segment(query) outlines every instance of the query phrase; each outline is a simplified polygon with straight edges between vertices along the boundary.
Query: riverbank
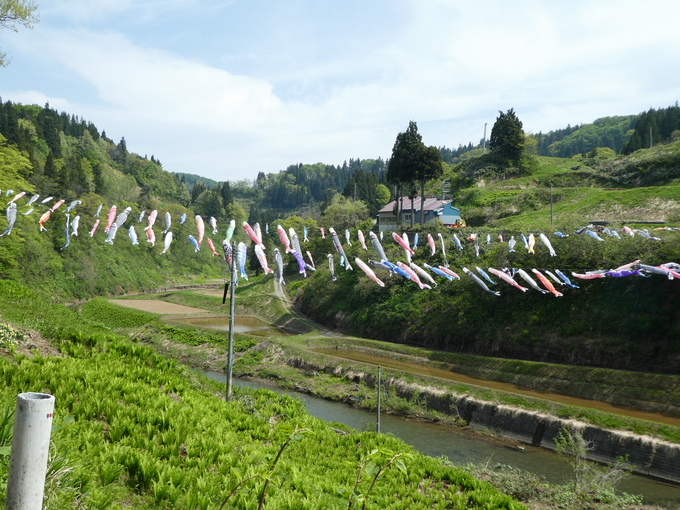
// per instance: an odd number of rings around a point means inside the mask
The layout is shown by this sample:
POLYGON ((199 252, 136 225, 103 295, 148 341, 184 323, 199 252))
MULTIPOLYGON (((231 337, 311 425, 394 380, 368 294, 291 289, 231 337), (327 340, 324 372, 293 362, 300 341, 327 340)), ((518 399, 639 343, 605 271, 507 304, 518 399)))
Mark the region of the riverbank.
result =
MULTIPOLYGON (((534 510, 538 509, 536 497, 541 496, 545 508, 555 508, 561 500, 558 494, 573 478, 573 470, 565 459, 548 450, 489 434, 480 433, 469 428, 386 414, 381 414, 381 433, 392 434, 426 455, 437 458, 444 463, 461 467, 478 478, 489 481, 504 493, 511 494, 534 510)), ((282 389, 265 381, 258 381, 233 378, 234 391, 238 392, 241 387, 264 388, 283 394, 293 395, 303 403, 310 414, 332 424, 343 424, 359 431, 371 431, 376 429, 376 412, 371 411, 293 391, 282 389)), ((645 477, 632 475, 626 477, 617 485, 617 489, 632 495, 641 495, 646 504, 671 509, 680 508, 680 488, 645 477)), ((224 373, 208 371, 206 375, 224 386, 227 377, 224 373)), ((631 501, 617 507, 642 510, 631 501)))
MULTIPOLYGON (((636 434, 633 430, 640 425, 640 419, 618 417, 618 430, 592 424, 606 420, 613 423, 609 413, 561 405, 534 398, 517 396, 496 390, 452 383, 436 377, 413 374, 387 368, 383 370, 381 412, 408 418, 456 425, 488 438, 495 437, 514 449, 527 445, 555 450, 555 439, 564 428, 581 432, 594 446, 589 458, 602 463, 613 463, 618 457, 628 455, 636 473, 674 483, 680 483, 680 445, 645 434, 636 434), (590 421, 569 417, 580 413, 590 421)), ((262 340, 238 356, 234 366, 234 376, 264 381, 286 389, 348 404, 373 411, 377 408, 377 367, 368 363, 345 360, 313 351, 297 352, 283 338, 262 340)), ((177 357, 204 369, 223 370, 226 363, 226 352, 205 346, 189 347, 167 341, 155 346, 165 355, 177 357), (197 355, 203 359, 197 364, 197 355)), ((670 426, 649 422, 646 427, 660 431, 670 426)))
MULTIPOLYGON (((430 376, 419 376, 388 370, 383 370, 381 412, 412 418, 452 424, 474 430, 481 434, 505 438, 512 446, 527 445, 555 450, 556 440, 563 429, 578 431, 594 446, 587 457, 591 460, 607 464, 614 463, 618 458, 627 456, 636 473, 674 483, 680 483, 680 445, 655 437, 637 434, 630 430, 619 430, 604 428, 582 420, 560 415, 536 398, 534 410, 500 402, 513 398, 494 390, 478 389, 479 396, 471 395, 470 387, 454 385, 430 376)), ((377 370, 369 364, 353 361, 351 366, 331 358, 312 362, 301 357, 288 357, 285 350, 274 344, 261 345, 258 356, 246 354, 234 365, 235 376, 267 380, 281 387, 371 410, 377 409, 377 370)), ((627 422, 619 425, 629 429, 634 428, 637 419, 629 418, 627 422)))
MULTIPOLYGON (((386 368, 384 374, 387 393, 382 402, 384 412, 421 419, 464 425, 481 433, 509 437, 516 441, 554 449, 553 439, 563 426, 584 431, 596 438, 601 447, 590 458, 601 461, 612 461, 621 453, 633 453, 637 472, 671 481, 680 480, 673 468, 680 431, 675 425, 631 418, 573 405, 564 405, 537 398, 466 384, 445 381, 440 378, 386 368)), ((264 379, 285 388, 374 410, 377 404, 375 385, 377 366, 354 360, 342 360, 314 350, 334 348, 340 343, 357 351, 380 350, 382 355, 393 359, 417 361, 425 368, 440 363, 441 353, 396 344, 389 344, 335 334, 328 335, 321 329, 306 334, 253 340, 248 348, 237 354, 234 375, 264 379)), ((151 342, 160 352, 202 369, 223 370, 226 365, 226 349, 209 345, 187 346, 169 339, 149 339, 148 335, 137 333, 137 339, 151 342)), ((197 306, 202 298, 176 294, 163 297, 171 301, 197 306)), ((617 377, 624 379, 622 374, 606 375, 604 370, 597 369, 599 379, 617 377)), ((287 311, 287 322, 294 321, 293 312, 287 311)), ((513 360, 502 360, 504 368, 513 360)), ((499 361, 490 359, 489 366, 499 361)), ((471 366, 482 363, 478 359, 471 366)))

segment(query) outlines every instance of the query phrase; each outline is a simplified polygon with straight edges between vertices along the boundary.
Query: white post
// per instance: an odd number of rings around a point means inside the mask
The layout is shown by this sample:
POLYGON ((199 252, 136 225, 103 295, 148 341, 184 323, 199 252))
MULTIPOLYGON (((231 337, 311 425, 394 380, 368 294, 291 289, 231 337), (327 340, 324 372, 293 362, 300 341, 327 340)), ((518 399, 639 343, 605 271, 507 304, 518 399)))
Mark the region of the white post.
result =
POLYGON ((5 510, 38 510, 42 508, 53 414, 55 401, 55 397, 46 393, 20 393, 17 398, 11 450, 5 510))

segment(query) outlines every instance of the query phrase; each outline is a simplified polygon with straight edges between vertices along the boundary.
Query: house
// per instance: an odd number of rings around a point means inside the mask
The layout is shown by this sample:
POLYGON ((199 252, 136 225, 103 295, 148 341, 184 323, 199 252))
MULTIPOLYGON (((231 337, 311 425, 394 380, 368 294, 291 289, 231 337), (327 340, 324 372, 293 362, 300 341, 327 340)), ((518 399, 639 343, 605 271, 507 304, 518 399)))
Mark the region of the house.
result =
MULTIPOLYGON (((451 205, 451 200, 441 200, 434 198, 425 198, 422 207, 421 206, 421 197, 414 198, 413 203, 409 197, 403 197, 403 207, 401 210, 401 225, 410 225, 412 216, 414 224, 419 224, 421 208, 424 211, 424 222, 430 222, 438 219, 443 225, 454 226, 461 222, 460 210, 451 205)), ((395 230, 397 227, 397 218, 396 214, 397 206, 397 199, 388 204, 379 211, 377 217, 378 231, 395 230)))
POLYGON ((465 223, 460 214, 460 210, 452 205, 451 201, 446 201, 446 202, 441 210, 441 214, 438 216, 443 225, 451 227, 464 227, 465 223))

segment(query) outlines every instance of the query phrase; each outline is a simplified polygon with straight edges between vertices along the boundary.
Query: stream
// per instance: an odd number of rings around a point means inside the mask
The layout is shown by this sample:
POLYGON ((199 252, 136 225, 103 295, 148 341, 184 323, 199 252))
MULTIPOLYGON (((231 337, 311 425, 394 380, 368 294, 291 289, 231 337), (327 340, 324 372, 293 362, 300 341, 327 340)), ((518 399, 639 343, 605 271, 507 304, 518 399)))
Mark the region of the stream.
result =
MULTIPOLYGON (((519 449, 492 437, 485 438, 482 434, 467 431, 458 427, 407 419, 383 413, 381 417, 381 432, 393 434, 423 454, 434 457, 446 456, 453 464, 478 463, 486 462, 506 464, 542 476, 552 483, 566 483, 571 475, 571 467, 551 451, 526 445, 519 449)), ((349 405, 281 389, 274 386, 234 379, 234 385, 257 389, 266 388, 277 393, 295 396, 304 403, 309 414, 330 423, 335 422, 344 424, 358 430, 376 430, 376 414, 371 411, 355 408, 349 405)), ((680 488, 637 475, 632 475, 619 484, 618 489, 629 493, 642 495, 646 503, 661 505, 667 508, 680 508, 680 488)), ((203 374, 216 381, 226 383, 226 374, 208 371, 203 374)))

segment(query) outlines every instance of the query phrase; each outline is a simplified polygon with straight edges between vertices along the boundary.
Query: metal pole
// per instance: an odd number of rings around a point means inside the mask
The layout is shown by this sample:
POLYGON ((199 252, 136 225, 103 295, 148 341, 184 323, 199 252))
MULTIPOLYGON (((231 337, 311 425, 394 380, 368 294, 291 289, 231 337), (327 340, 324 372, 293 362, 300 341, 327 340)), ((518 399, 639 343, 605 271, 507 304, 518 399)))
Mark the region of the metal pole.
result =
POLYGON ((54 396, 47 394, 29 392, 18 394, 16 402, 16 407, 5 506, 5 510, 38 510, 42 508, 53 415, 55 400, 54 396))
POLYGON ((379 365, 378 370, 378 375, 377 392, 378 390, 377 399, 377 425, 376 429, 377 433, 381 433, 381 422, 380 418, 381 414, 381 368, 379 365))
POLYGON ((550 183, 550 221, 551 227, 553 224, 553 192, 552 183, 550 183))
POLYGON ((228 353, 227 376, 226 401, 230 401, 232 393, 232 381, 233 359, 234 329, 235 297, 236 267, 235 261, 236 257, 236 244, 234 240, 232 243, 232 252, 233 254, 230 267, 231 271, 230 298, 229 335, 228 353))

